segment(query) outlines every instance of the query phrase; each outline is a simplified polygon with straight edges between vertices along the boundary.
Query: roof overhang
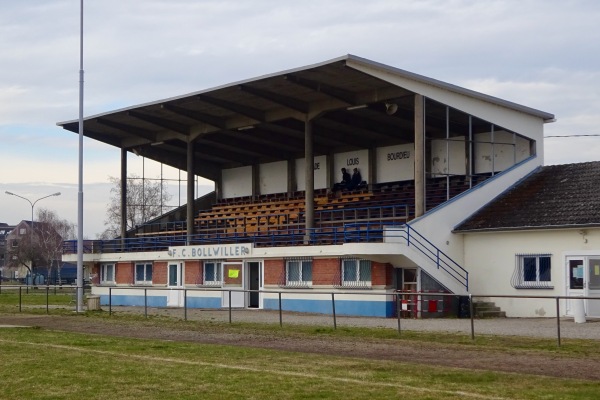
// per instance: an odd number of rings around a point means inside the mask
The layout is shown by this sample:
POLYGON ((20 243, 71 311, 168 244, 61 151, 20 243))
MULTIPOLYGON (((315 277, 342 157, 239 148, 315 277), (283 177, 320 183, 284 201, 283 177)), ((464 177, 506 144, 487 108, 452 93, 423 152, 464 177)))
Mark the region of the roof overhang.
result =
MULTIPOLYGON (((413 126, 414 92, 368 73, 369 69, 383 70, 387 73, 424 83, 530 114, 547 121, 554 119, 552 115, 446 83, 351 55, 347 55, 320 63, 219 86, 214 88, 89 116, 84 119, 84 135, 88 137, 135 153, 182 170, 186 170, 187 145, 192 143, 194 159, 194 174, 214 180, 219 178, 221 169, 300 158, 304 158, 304 140, 305 122, 310 119, 313 123, 314 151, 315 156, 353 150, 413 142, 413 126), (398 111, 391 115, 386 111, 389 103, 398 104, 398 111)), ((65 129, 79 133, 79 120, 57 123, 65 129)))

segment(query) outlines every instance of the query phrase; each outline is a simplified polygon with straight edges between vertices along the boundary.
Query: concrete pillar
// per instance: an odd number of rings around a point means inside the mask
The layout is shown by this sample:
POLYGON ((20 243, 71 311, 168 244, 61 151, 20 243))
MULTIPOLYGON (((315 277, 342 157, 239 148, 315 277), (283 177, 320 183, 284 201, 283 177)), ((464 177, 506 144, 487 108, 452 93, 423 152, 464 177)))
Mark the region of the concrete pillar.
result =
POLYGON ((195 212, 194 201, 195 199, 194 182, 195 175, 194 170, 194 144, 192 140, 189 140, 187 144, 187 161, 186 165, 187 175, 187 199, 186 222, 187 231, 186 236, 186 244, 191 245, 192 236, 194 233, 194 222, 195 212))
POLYGON ((308 230, 314 228, 314 162, 313 139, 313 124, 311 119, 307 117, 305 121, 305 228, 308 230))
POLYGON ((127 228, 127 150, 123 148, 121 150, 121 178, 120 182, 121 188, 120 211, 121 219, 121 224, 120 235, 122 240, 122 244, 124 244, 127 228))
POLYGON ((424 96, 415 93, 414 122, 415 152, 415 156, 414 160, 415 164, 414 170, 415 176, 415 217, 418 217, 424 214, 425 210, 425 125, 425 113, 424 96))
POLYGON ((296 174, 296 160, 294 159, 291 159, 287 160, 287 195, 288 199, 297 189, 296 174))
POLYGON ((369 172, 367 177, 363 176, 363 180, 366 178, 369 188, 372 188, 375 183, 376 185, 376 175, 377 167, 376 152, 376 148, 370 147, 368 150, 368 158, 369 172))

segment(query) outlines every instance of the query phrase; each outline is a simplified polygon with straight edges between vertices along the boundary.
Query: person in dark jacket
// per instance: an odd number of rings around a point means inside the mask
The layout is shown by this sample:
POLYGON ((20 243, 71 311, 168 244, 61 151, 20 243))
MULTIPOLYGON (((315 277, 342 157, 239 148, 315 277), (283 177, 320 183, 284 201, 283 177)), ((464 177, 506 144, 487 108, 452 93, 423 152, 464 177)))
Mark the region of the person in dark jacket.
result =
POLYGON ((352 182, 352 179, 350 175, 345 168, 341 169, 342 174, 342 178, 341 182, 335 184, 333 188, 333 191, 335 191, 347 189, 351 186, 352 182))

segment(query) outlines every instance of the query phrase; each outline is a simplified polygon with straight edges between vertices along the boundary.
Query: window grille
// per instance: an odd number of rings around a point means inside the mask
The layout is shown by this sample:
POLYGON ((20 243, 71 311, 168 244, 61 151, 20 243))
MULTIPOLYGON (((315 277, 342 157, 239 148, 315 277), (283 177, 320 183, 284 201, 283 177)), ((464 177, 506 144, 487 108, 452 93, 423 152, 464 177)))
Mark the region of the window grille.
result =
POLYGON ((312 258, 306 257, 286 258, 284 287, 295 287, 306 288, 312 286, 312 258))
POLYGON ((362 260, 351 258, 345 258, 340 260, 340 272, 339 279, 335 280, 340 283, 334 283, 334 286, 340 288, 353 288, 358 289, 371 288, 372 284, 371 279, 371 260, 362 260))
POLYGON ((222 260, 215 260, 213 261, 205 261, 203 265, 203 273, 201 286, 215 286, 220 287, 222 284, 222 260))
POLYGON ((517 289, 549 289, 553 288, 551 281, 551 254, 541 253, 543 254, 517 254, 515 264, 516 264, 511 281, 511 285, 517 289))

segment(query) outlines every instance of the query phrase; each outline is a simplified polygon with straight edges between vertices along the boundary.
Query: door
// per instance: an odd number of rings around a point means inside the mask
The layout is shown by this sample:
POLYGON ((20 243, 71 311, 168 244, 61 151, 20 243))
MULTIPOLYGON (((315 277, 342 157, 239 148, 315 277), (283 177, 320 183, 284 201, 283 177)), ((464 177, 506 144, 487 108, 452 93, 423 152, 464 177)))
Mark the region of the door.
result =
POLYGON ((229 307, 229 300, 231 297, 231 307, 240 308, 245 307, 245 293, 243 292, 244 288, 244 279, 243 262, 224 262, 222 265, 223 281, 223 288, 227 290, 222 291, 222 307, 229 307))
MULTIPOLYGON (((600 257, 590 257, 588 261, 586 288, 587 290, 586 296, 593 297, 600 297, 600 257)), ((590 299, 586 301, 586 315, 590 317, 600 317, 600 300, 594 300, 590 299)))
POLYGON ((248 272, 248 287, 250 291, 248 295, 248 308, 263 308, 261 303, 262 297, 260 291, 263 287, 262 282, 262 262, 247 262, 248 272))
MULTIPOLYGON (((584 259, 580 257, 572 258, 568 257, 567 260, 567 296, 584 296, 584 259)), ((573 300, 569 299, 567 302, 567 314, 573 315, 573 309, 574 307, 573 300)))
POLYGON ((167 297, 167 307, 182 307, 184 294, 183 289, 183 262, 174 262, 168 264, 168 282, 167 287, 169 288, 167 297))

